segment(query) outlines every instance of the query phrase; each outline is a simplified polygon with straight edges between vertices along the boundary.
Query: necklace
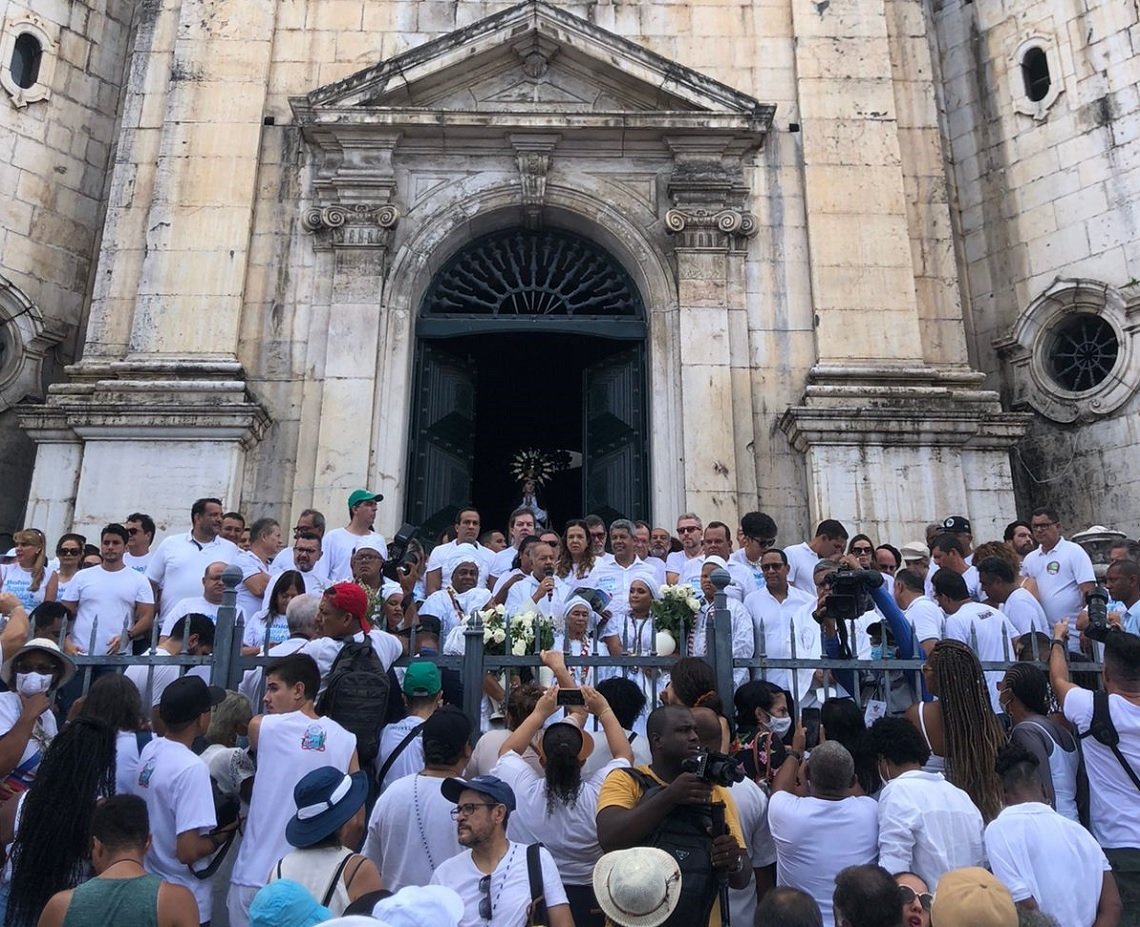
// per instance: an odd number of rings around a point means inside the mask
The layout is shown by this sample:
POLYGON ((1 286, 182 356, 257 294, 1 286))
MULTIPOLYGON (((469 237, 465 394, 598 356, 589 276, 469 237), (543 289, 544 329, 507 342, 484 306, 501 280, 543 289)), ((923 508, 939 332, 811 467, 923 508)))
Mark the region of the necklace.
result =
POLYGON ((416 774, 413 783, 413 804, 415 811, 417 823, 422 845, 428 861, 429 865, 433 871, 436 867, 430 847, 428 843, 422 817, 421 809, 418 797, 418 780, 421 774, 416 774))
POLYGON ((124 862, 130 862, 143 869, 143 863, 140 861, 133 858, 123 857, 124 858, 119 858, 113 861, 106 866, 103 871, 105 872, 119 863, 124 862))
MULTIPOLYGON (((497 908, 502 893, 508 880, 512 865, 515 851, 517 845, 511 842, 509 852, 507 855, 507 863, 506 868, 500 881, 498 889, 495 893, 493 902, 490 907, 491 917, 486 919, 489 924, 493 918, 495 909, 497 908)), ((501 864, 502 859, 492 871, 491 876, 493 877, 495 872, 501 864)))

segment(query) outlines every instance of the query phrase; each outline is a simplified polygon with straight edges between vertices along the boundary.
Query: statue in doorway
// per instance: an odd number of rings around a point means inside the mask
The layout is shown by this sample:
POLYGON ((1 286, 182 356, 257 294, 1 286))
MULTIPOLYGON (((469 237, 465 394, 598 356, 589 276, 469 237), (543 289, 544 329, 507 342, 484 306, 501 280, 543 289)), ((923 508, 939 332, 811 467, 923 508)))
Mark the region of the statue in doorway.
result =
POLYGON ((557 473, 567 469, 571 461, 571 453, 561 450, 549 451, 532 448, 517 451, 510 463, 511 473, 515 480, 519 481, 521 490, 521 500, 516 507, 528 507, 535 513, 536 523, 545 526, 549 524, 548 513, 541 506, 537 497, 537 491, 557 473))
POLYGON ((525 479, 522 484, 522 497, 516 508, 525 507, 534 512, 537 525, 548 526, 548 514, 539 504, 536 492, 536 483, 534 479, 525 479))

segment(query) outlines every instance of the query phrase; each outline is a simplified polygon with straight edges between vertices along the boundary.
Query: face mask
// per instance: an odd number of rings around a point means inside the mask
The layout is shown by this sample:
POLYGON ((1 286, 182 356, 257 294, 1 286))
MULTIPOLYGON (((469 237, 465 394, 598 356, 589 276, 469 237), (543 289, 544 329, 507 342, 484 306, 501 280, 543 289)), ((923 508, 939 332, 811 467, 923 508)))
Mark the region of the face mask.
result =
POLYGON ((28 696, 45 693, 50 689, 54 678, 52 674, 30 673, 23 674, 17 673, 16 678, 16 688, 19 695, 28 696))
POLYGON ((870 660, 881 660, 883 649, 880 645, 875 645, 871 647, 870 656, 870 660))
POLYGON ((776 735, 781 738, 787 734, 790 730, 792 725, 792 718, 790 717, 770 717, 768 725, 771 731, 776 735))

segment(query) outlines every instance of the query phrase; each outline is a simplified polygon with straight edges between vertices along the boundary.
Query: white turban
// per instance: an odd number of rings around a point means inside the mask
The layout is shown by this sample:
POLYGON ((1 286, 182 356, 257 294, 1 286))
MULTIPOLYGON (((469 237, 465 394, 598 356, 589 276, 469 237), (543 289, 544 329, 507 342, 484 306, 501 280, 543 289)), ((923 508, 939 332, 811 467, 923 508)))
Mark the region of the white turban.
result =
POLYGON ((466 543, 456 545, 448 560, 448 567, 449 573, 453 573, 462 563, 471 563, 479 570, 480 563, 477 550, 472 544, 466 543))
POLYGON ((388 579, 384 579, 381 586, 381 600, 386 602, 392 596, 398 594, 403 595, 403 589, 399 583, 388 579))
POLYGON ((660 585, 655 579, 648 575, 639 573, 630 580, 631 584, 636 581, 642 582, 648 589, 653 600, 660 600, 660 585))
POLYGON ((570 611, 574 608, 580 605, 586 608, 591 618, 593 617, 593 610, 590 604, 583 597, 575 595, 566 600, 562 605, 559 617, 563 622, 567 621, 570 611))

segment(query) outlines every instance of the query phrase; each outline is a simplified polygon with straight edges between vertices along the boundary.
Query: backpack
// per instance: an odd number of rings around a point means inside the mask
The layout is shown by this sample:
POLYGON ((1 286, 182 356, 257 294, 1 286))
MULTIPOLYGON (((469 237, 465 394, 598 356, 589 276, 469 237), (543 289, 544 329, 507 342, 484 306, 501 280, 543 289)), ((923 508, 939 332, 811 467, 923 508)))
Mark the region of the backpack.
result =
MULTIPOLYGON (((718 877, 712 862, 713 805, 709 804, 678 805, 642 844, 667 851, 677 862, 681 873, 680 895, 677 907, 659 927, 703 927, 707 924, 719 891, 718 877)), ((663 787, 653 779, 639 770, 629 767, 622 767, 622 771, 635 779, 642 789, 642 800, 663 787)))
POLYGON ((318 713, 335 721, 356 737, 358 760, 362 767, 373 761, 377 755, 381 730, 386 723, 390 688, 389 679, 370 641, 366 639, 363 643, 351 641, 345 643, 330 669, 325 690, 317 705, 318 713))

